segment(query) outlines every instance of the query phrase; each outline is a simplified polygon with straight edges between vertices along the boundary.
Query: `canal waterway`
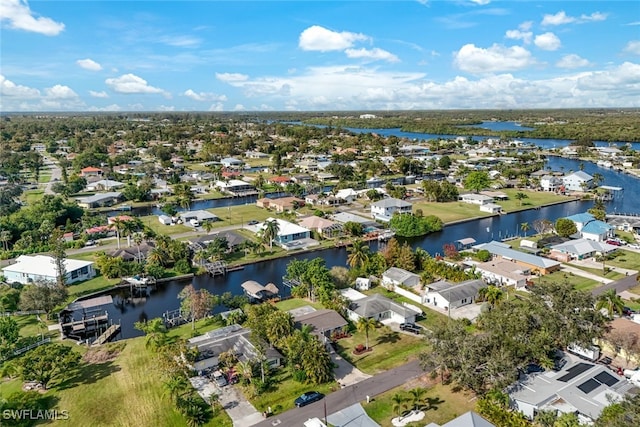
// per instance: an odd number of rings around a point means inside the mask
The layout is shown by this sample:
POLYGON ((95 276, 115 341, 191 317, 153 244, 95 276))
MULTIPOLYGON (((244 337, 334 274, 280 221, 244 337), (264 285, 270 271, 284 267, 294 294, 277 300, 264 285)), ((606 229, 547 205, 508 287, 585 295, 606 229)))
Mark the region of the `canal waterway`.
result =
MULTIPOLYGON (((114 305, 107 307, 111 320, 122 323, 122 337, 127 338, 142 335, 132 327, 135 322, 160 317, 167 311, 177 309, 179 304, 178 294, 186 284, 191 283, 197 288, 204 288, 215 294, 230 292, 235 295, 242 295, 241 284, 248 280, 255 280, 263 284, 272 282, 281 288, 285 296, 289 290, 282 287, 282 280, 289 262, 293 259, 312 259, 318 257, 324 259, 327 267, 346 266, 347 251, 343 247, 312 252, 296 254, 289 257, 247 265, 244 269, 213 278, 207 275, 198 276, 186 281, 173 281, 160 285, 145 297, 130 299, 125 292, 114 292, 114 305)), ((531 224, 537 219, 547 219, 554 222, 559 218, 583 212, 593 206, 593 201, 571 201, 566 203, 504 215, 463 222, 446 226, 442 231, 408 241, 413 248, 421 247, 433 255, 441 253, 444 245, 463 238, 472 237, 479 243, 501 239, 521 234, 521 224, 525 222, 531 224)), ((632 176, 616 171, 598 166, 594 163, 558 157, 549 157, 545 166, 557 171, 578 171, 582 165, 584 171, 590 174, 599 173, 604 177, 602 185, 623 187, 622 195, 607 203, 607 212, 630 213, 640 213, 640 180, 632 176)), ((229 206, 256 202, 254 196, 245 198, 221 199, 193 203, 192 209, 229 206)), ((370 242, 371 250, 375 252, 378 248, 378 242, 370 242)), ((392 133, 398 137, 402 134, 392 133)), ((393 132, 387 129, 383 131, 393 132)))

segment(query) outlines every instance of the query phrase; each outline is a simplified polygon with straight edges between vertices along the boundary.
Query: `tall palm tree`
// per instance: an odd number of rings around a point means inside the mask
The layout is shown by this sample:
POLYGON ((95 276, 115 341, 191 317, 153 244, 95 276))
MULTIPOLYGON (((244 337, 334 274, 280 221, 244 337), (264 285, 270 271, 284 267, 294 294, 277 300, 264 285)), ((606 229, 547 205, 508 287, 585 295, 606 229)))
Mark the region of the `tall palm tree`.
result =
POLYGON ((423 397, 426 391, 424 388, 418 387, 413 389, 409 390, 409 394, 410 393, 413 406, 414 409, 419 409, 421 404, 422 404, 423 397))
POLYGON ((621 297, 617 294, 615 289, 609 289, 598 297, 596 304, 596 310, 606 309, 610 317, 617 313, 622 314, 624 307, 624 303, 621 297))
POLYGON ((369 247, 365 243, 365 242, 359 239, 353 241, 352 246, 348 248, 349 254, 347 258, 347 264, 352 268, 361 268, 368 262, 369 258, 369 247))
POLYGON ((530 226, 528 222, 524 222, 520 224, 520 228, 522 232, 523 232, 525 237, 527 232, 530 228, 530 226))
POLYGON ((270 250, 272 250, 273 241, 277 238, 280 228, 279 224, 276 219, 271 219, 273 220, 268 220, 264 222, 263 229, 263 240, 269 243, 270 250))
POLYGON ((117 216, 114 220, 112 225, 116 232, 117 244, 117 248, 120 249, 120 242, 121 234, 124 229, 124 225, 125 221, 123 221, 118 217, 117 216))
POLYGON ((143 237, 141 233, 135 233, 133 237, 133 240, 137 248, 138 257, 137 260, 139 263, 143 261, 142 260, 140 249, 140 245, 141 245, 143 241, 143 237))
POLYGON ((492 307, 496 306, 501 301, 504 296, 504 293, 499 287, 489 285, 487 289, 485 296, 487 301, 490 305, 492 307))
POLYGON ((407 398, 399 393, 397 393, 392 396, 391 401, 392 399, 393 405, 392 409, 398 418, 406 409, 407 407, 407 398))
POLYGON ((367 318, 361 317, 357 322, 356 327, 358 331, 366 333, 365 334, 366 341, 365 345, 366 349, 369 349, 368 341, 369 339, 369 332, 375 329, 378 323, 376 319, 372 318, 367 318))
POLYGON ((5 251, 9 248, 8 244, 11 240, 12 238, 12 234, 10 231, 6 230, 2 230, 1 232, 0 230, 0 240, 3 244, 3 248, 5 251))

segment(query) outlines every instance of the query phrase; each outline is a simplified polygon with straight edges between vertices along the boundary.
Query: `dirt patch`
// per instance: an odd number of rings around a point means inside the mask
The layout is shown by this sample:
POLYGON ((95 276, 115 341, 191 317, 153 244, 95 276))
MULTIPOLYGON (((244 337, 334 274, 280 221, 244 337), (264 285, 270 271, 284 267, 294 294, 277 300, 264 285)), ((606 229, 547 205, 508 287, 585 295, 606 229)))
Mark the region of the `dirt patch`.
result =
POLYGON ((85 363, 94 364, 98 364, 107 362, 115 360, 120 353, 126 345, 125 343, 116 343, 89 349, 85 354, 82 359, 85 363))

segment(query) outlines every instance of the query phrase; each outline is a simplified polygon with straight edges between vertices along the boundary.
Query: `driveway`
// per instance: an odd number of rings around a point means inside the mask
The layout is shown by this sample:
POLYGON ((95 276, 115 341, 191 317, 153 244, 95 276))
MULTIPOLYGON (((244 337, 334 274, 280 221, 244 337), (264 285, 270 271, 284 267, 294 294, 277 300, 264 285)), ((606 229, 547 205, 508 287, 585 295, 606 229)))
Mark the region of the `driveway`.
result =
MULTIPOLYGON (((611 279, 605 278, 569 265, 563 264, 559 270, 571 273, 575 275, 591 279, 596 281, 600 283, 607 284, 613 282, 611 279)), ((601 264, 599 267, 602 268, 601 264)))
POLYGON ((332 352, 331 355, 332 360, 337 366, 334 370, 334 375, 335 379, 342 388, 358 383, 366 379, 371 377, 371 375, 363 373, 343 358, 336 352, 332 352))

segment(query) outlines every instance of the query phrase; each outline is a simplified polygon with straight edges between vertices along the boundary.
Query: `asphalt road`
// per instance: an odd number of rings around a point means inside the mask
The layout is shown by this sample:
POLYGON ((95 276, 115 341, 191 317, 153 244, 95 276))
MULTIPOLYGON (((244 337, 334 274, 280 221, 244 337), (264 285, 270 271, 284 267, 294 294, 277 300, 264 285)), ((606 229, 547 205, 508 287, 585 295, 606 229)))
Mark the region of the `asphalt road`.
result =
POLYGON ((344 388, 330 394, 320 401, 302 408, 295 408, 286 412, 271 417, 255 425, 259 427, 271 427, 275 426, 290 427, 302 427, 308 419, 316 417, 322 420, 328 415, 360 402, 366 402, 368 395, 372 398, 391 389, 401 385, 412 379, 416 378, 426 373, 419 365, 419 361, 415 360, 399 367, 379 374, 355 384, 344 388))

